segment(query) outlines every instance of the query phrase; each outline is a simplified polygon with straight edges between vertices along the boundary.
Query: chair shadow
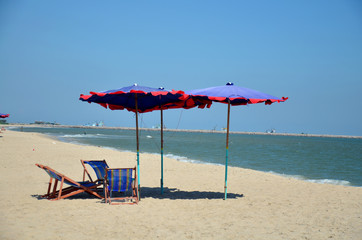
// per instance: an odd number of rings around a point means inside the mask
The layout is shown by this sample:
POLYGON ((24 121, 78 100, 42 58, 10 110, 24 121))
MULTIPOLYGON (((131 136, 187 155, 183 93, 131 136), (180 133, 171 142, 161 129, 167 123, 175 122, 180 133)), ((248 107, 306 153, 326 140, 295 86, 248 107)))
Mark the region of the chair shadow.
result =
MULTIPOLYGON (((105 201, 102 199, 98 198, 95 196, 86 192, 83 192, 78 194, 62 199, 63 200, 79 200, 94 199, 98 199, 100 201, 105 201)), ((38 200, 48 200, 47 198, 41 197, 44 195, 40 194, 33 194, 32 197, 37 199, 38 200)), ((104 195, 103 192, 103 190, 101 190, 97 192, 102 196, 104 195)))
POLYGON ((38 200, 39 200, 46 199, 41 197, 43 195, 35 194, 33 195, 31 195, 31 197, 36 198, 38 200))
MULTIPOLYGON (((141 187, 140 195, 141 199, 144 198, 166 199, 177 200, 179 199, 184 200, 210 199, 224 199, 224 194, 223 192, 191 191, 185 191, 175 188, 169 188, 165 187, 162 195, 161 193, 161 189, 158 187, 141 187)), ((244 197, 244 195, 242 194, 228 193, 227 196, 228 199, 235 199, 244 197)))

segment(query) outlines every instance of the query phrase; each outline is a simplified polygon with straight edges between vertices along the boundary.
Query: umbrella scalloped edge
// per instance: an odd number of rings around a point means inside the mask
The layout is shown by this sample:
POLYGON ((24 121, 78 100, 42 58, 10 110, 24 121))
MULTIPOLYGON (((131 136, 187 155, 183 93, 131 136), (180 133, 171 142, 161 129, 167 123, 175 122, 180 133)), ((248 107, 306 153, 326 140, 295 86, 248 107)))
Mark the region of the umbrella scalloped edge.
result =
POLYGON ((229 101, 230 99, 230 103, 232 106, 243 105, 252 104, 261 103, 265 102, 265 105, 270 105, 275 102, 283 102, 287 100, 289 98, 287 97, 282 97, 282 99, 257 99, 237 98, 217 97, 201 95, 194 95, 193 98, 201 100, 208 100, 223 103, 227 104, 229 101))

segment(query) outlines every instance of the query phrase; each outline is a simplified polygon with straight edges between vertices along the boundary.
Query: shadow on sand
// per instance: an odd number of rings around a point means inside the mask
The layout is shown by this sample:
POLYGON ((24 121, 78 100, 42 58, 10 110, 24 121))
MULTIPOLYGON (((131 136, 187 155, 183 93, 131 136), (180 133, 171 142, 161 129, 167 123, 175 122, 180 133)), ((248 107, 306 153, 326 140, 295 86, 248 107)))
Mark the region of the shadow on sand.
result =
MULTIPOLYGON (((142 200, 143 199, 151 198, 158 199, 185 200, 209 199, 224 199, 224 192, 218 192, 196 191, 185 191, 175 188, 164 188, 164 191, 162 195, 160 187, 141 187, 140 195, 142 200)), ((78 199, 80 200, 89 199, 98 199, 94 196, 86 193, 81 193, 64 199, 74 200, 78 199)), ((227 195, 228 199, 235 199, 244 197, 244 195, 242 194, 228 193, 227 195)), ((33 195, 31 196, 39 200, 46 199, 41 197, 43 195, 33 195)), ((102 201, 101 199, 98 200, 102 201)))
MULTIPOLYGON (((164 190, 163 194, 160 193, 161 189, 158 187, 150 188, 152 187, 141 187, 141 189, 140 193, 141 199, 144 198, 168 199, 175 200, 182 199, 180 200, 185 200, 208 199, 223 199, 224 197, 224 193, 222 192, 218 192, 196 191, 184 191, 179 189, 173 188, 164 188, 164 190)), ((228 199, 234 199, 244 197, 244 195, 242 194, 228 193, 227 195, 228 199)))

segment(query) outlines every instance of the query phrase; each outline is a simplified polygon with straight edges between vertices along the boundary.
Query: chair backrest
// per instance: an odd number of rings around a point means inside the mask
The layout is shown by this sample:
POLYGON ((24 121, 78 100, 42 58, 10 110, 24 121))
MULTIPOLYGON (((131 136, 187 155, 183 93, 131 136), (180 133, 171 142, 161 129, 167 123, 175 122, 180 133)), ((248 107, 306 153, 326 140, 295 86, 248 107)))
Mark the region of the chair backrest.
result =
POLYGON ((45 170, 48 175, 52 178, 56 179, 60 181, 62 181, 62 175, 54 170, 52 169, 47 166, 41 165, 42 164, 37 164, 35 165, 44 170, 45 170))
POLYGON ((90 176, 88 171, 87 170, 85 165, 83 164, 87 164, 90 165, 93 169, 97 177, 97 179, 102 180, 105 178, 106 170, 109 167, 105 160, 81 160, 82 164, 84 168, 84 171, 87 172, 88 176, 89 176, 90 180, 92 180, 90 176))
MULTIPOLYGON (((119 168, 115 169, 107 169, 107 173, 106 176, 108 185, 107 187, 109 191, 125 192, 133 188, 133 183, 134 185, 135 178, 132 177, 133 171, 135 171, 135 168, 119 168)), ((136 176, 136 171, 135 174, 136 176)))
POLYGON ((58 174, 55 172, 51 170, 46 167, 47 168, 43 168, 48 174, 50 177, 56 179, 60 181, 62 180, 62 177, 58 174))
POLYGON ((39 164, 37 164, 35 165, 42 169, 46 171, 47 174, 52 178, 56 179, 60 181, 62 181, 67 184, 72 186, 79 187, 80 185, 80 184, 74 181, 62 174, 54 170, 47 166, 39 164))

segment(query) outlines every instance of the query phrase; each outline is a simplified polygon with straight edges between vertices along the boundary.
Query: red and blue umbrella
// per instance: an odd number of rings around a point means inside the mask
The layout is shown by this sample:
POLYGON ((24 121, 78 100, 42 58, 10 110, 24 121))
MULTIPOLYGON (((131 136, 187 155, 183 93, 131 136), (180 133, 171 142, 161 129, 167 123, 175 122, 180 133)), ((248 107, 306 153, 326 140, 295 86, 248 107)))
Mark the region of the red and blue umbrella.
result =
POLYGON ((141 86, 134 84, 134 85, 118 89, 100 92, 90 92, 90 95, 80 95, 80 100, 84 101, 97 103, 106 108, 113 110, 126 110, 134 112, 136 115, 136 128, 137 154, 138 188, 140 190, 139 158, 138 113, 150 112, 156 110, 161 110, 161 193, 163 193, 163 110, 177 108, 191 108, 196 106, 203 107, 208 104, 210 104, 210 101, 204 100, 195 100, 191 98, 182 91, 168 91, 162 88, 153 88, 141 86))
POLYGON ((9 114, 0 113, 0 118, 5 118, 9 117, 9 114))
POLYGON ((284 102, 289 98, 280 98, 251 89, 236 86, 232 83, 228 82, 225 86, 220 86, 194 90, 189 91, 185 91, 185 93, 191 95, 195 101, 208 101, 206 100, 228 104, 227 123, 226 148, 225 168, 225 172, 224 199, 227 200, 227 178, 228 158, 229 128, 230 110, 230 106, 246 105, 251 104, 261 103, 265 103, 265 105, 269 105, 275 102, 284 102))
POLYGON ((161 88, 155 88, 140 86, 134 83, 134 85, 118 89, 100 92, 90 92, 91 95, 85 95, 81 94, 80 100, 97 103, 101 105, 106 108, 113 110, 123 110, 125 109, 137 113, 141 113, 150 112, 156 110, 175 108, 181 108, 183 107, 188 108, 187 104, 191 105, 188 107, 192 107, 192 101, 187 101, 187 95, 182 91, 168 91, 161 88))

